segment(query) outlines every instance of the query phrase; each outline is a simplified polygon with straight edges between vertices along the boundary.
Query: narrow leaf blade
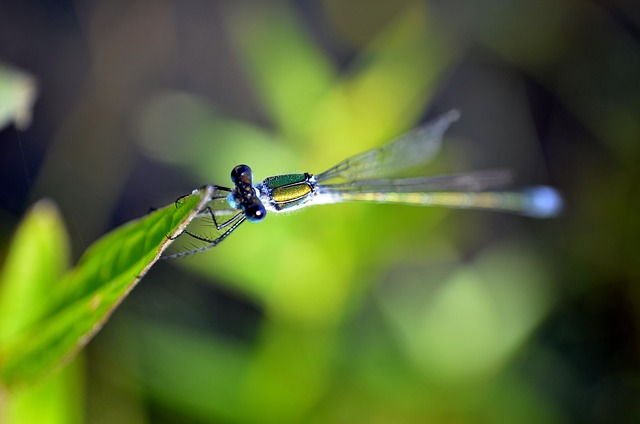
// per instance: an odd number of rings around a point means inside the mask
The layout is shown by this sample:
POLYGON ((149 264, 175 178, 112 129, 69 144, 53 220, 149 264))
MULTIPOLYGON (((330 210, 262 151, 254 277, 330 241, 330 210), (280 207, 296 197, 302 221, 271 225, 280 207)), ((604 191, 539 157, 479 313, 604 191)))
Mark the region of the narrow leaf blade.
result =
POLYGON ((208 202, 215 188, 208 186, 183 199, 179 204, 167 206, 141 219, 127 223, 99 240, 86 251, 78 265, 67 274, 51 296, 52 301, 50 310, 33 326, 0 350, 0 380, 7 386, 36 381, 68 361, 99 331, 111 314, 171 243, 171 238, 178 235, 208 202))

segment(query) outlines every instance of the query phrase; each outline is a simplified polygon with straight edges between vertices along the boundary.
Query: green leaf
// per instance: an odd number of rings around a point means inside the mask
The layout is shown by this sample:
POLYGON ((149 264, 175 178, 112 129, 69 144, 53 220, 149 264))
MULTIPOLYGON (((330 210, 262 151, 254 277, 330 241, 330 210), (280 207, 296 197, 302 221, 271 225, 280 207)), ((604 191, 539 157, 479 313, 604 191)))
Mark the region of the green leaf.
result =
POLYGON ((330 88, 335 78, 335 71, 331 63, 314 42, 302 23, 288 6, 270 3, 256 4, 248 8, 238 7, 229 22, 229 27, 233 42, 236 46, 255 84, 255 88, 267 111, 281 131, 294 135, 306 133, 305 127, 319 102, 330 88))
POLYGON ((0 406, 0 421, 4 424, 22 424, 27 423, 50 424, 83 424, 84 404, 83 400, 84 390, 84 372, 83 361, 76 359, 70 365, 65 367, 59 372, 39 384, 11 392, 9 396, 5 396, 4 404, 0 406))
POLYGON ((54 283, 59 281, 69 266, 69 243, 64 225, 57 209, 50 200, 42 200, 32 207, 17 230, 9 250, 0 278, 0 347, 34 323, 48 306, 48 300, 54 283))
POLYGON ((4 127, 13 121, 17 127, 23 129, 27 127, 31 120, 31 109, 37 95, 37 85, 35 79, 31 76, 23 72, 0 64, 0 129, 4 127))
POLYGON ((86 251, 75 268, 66 274, 60 282, 52 288, 49 297, 49 306, 34 324, 9 340, 0 347, 0 382, 9 387, 22 383, 32 383, 71 359, 100 329, 114 310, 171 243, 170 237, 178 235, 207 203, 213 194, 213 187, 206 187, 185 198, 176 206, 170 205, 141 219, 127 223, 99 240, 86 251))
MULTIPOLYGON (((0 276, 0 346, 33 324, 46 307, 52 289, 68 269, 70 252, 68 237, 58 210, 50 200, 42 200, 34 205, 28 213, 16 232, 0 276)), ((81 422, 82 406, 78 402, 78 396, 76 392, 82 381, 82 373, 78 366, 68 368, 43 384, 28 388, 4 397, 0 410, 0 422, 9 424, 30 422, 47 423, 72 423, 81 422)))

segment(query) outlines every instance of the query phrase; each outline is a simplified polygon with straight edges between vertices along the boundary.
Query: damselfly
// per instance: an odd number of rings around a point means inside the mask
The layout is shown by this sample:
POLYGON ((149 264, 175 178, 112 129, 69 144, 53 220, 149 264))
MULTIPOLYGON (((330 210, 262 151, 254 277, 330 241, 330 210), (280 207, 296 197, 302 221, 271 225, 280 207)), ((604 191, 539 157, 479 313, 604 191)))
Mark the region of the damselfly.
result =
POLYGON ((168 259, 180 257, 207 250, 216 246, 224 240, 245 221, 256 222, 262 221, 269 212, 281 213, 313 205, 355 201, 404 204, 424 206, 435 205, 456 208, 470 208, 509 212, 539 218, 551 217, 559 213, 562 206, 562 198, 556 190, 547 186, 537 186, 515 191, 486 191, 504 184, 510 180, 510 172, 494 170, 457 174, 411 178, 392 178, 402 171, 425 162, 434 156, 439 149, 444 131, 460 117, 458 111, 453 110, 420 127, 415 129, 381 147, 359 154, 343 161, 324 172, 316 175, 308 173, 286 174, 269 177, 254 185, 252 170, 248 165, 238 165, 230 172, 234 187, 211 186, 213 194, 208 206, 197 215, 208 221, 211 229, 215 228, 215 236, 204 236, 188 228, 179 237, 189 236, 203 245, 164 257, 168 259))

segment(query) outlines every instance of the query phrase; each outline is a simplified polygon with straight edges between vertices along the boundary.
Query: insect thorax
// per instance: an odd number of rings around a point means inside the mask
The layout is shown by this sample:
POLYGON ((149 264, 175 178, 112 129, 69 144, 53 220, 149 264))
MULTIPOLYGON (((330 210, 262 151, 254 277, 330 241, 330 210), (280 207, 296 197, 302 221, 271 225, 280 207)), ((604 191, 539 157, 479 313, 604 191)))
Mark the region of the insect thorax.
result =
POLYGON ((312 198, 317 189, 314 177, 307 173, 301 174, 288 174, 269 177, 256 186, 260 194, 261 199, 265 205, 268 205, 268 209, 276 212, 296 209, 301 207, 312 198))

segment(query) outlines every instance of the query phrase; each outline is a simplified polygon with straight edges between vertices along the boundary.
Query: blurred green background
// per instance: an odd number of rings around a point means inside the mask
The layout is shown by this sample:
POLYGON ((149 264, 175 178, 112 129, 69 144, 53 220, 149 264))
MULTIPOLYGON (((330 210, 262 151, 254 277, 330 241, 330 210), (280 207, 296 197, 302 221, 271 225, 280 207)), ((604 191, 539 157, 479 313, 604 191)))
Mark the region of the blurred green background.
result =
POLYGON ((4 258, 11 235, 27 207, 42 196, 51 198, 62 208, 76 259, 88 245, 109 230, 206 183, 229 185, 229 172, 238 162, 251 165, 258 180, 273 174, 308 171, 315 174, 455 106, 463 117, 448 133, 444 149, 425 174, 504 167, 515 170, 520 186, 543 183, 558 187, 566 196, 566 212, 558 219, 541 221, 503 214, 387 205, 343 205, 321 206, 243 226, 217 248, 204 254, 156 265, 82 354, 58 375, 34 390, 16 394, 15 422, 92 423, 640 423, 640 207, 640 8, 631 0, 495 0, 491 1, 337 0, 260 1, 152 0, 26 0, 0 3, 0 61, 32 74, 39 91, 29 126, 7 126, 0 131, 0 247, 4 258))

